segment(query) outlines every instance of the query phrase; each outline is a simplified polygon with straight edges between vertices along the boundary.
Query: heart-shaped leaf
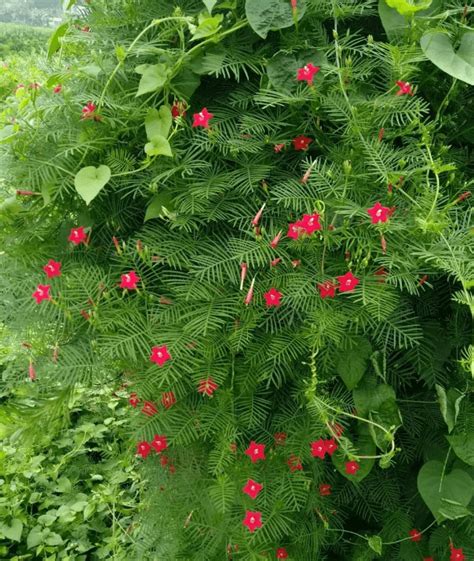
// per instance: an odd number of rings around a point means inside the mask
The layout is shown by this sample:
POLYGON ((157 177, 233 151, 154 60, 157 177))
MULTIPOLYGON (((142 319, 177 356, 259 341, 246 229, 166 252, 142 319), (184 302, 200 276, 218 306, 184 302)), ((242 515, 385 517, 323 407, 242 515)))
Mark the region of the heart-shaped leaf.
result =
POLYGON ((145 126, 148 140, 158 136, 167 138, 172 125, 172 116, 171 111, 168 106, 163 106, 158 110, 154 108, 150 108, 145 119, 145 126))
POLYGON ((456 423, 460 410, 460 404, 465 395, 455 388, 449 388, 447 393, 441 385, 435 385, 442 415, 448 427, 448 431, 451 433, 456 423))
POLYGON ((0 524, 0 535, 2 534, 8 540, 20 542, 23 528, 23 523, 18 519, 13 519, 9 526, 5 524, 0 524))
POLYGON ((136 97, 140 96, 146 93, 154 92, 161 88, 167 81, 169 73, 168 67, 161 63, 154 65, 146 64, 136 67, 135 71, 142 75, 136 95, 136 97))
MULTIPOLYGON (((267 37, 269 31, 291 27, 294 23, 293 15, 290 0, 246 0, 246 4, 245 8, 248 21, 253 30, 264 39, 267 37)), ((304 15, 306 6, 304 0, 298 0, 298 20, 304 15)))
POLYGON ((147 208, 144 222, 156 218, 161 218, 166 216, 170 216, 174 212, 174 207, 171 195, 165 191, 162 191, 154 197, 147 208))
POLYGON ((212 11, 217 2, 217 0, 202 0, 208 11, 212 16, 212 11))
MULTIPOLYGON (((379 0, 378 9, 381 21, 388 38, 392 39, 401 34, 405 33, 406 29, 411 25, 409 19, 399 13, 396 9, 389 6, 385 0, 379 0)), ((433 0, 432 4, 427 9, 421 10, 413 14, 416 18, 430 15, 437 12, 440 7, 441 9, 443 0, 433 0)))
POLYGON ((154 156, 161 155, 169 157, 174 157, 169 143, 167 139, 161 136, 154 136, 145 146, 145 150, 146 154, 150 156, 154 156))
POLYGON ((439 523, 446 519, 457 519, 470 513, 466 509, 472 498, 474 490, 474 482, 468 473, 460 469, 456 469, 449 473, 445 473, 443 478, 443 464, 438 461, 428 461, 421 469, 418 475, 417 483, 419 492, 424 501, 439 523))
POLYGON ((371 549, 375 552, 380 555, 382 554, 383 542, 381 537, 376 535, 368 537, 368 544, 371 549))
POLYGON ((471 466, 474 466, 474 433, 467 433, 465 434, 452 435, 446 437, 453 449, 456 454, 462 461, 471 466))
POLYGON ((93 166, 89 166, 81 169, 75 176, 74 182, 76 190, 86 203, 88 205, 99 193, 108 182, 111 176, 111 171, 109 167, 104 165, 102 165, 97 168, 93 166))
POLYGON ((198 26, 192 30, 193 38, 192 40, 196 40, 207 37, 213 35, 219 31, 221 24, 223 20, 223 16, 224 15, 220 14, 212 17, 200 17, 198 26))
MULTIPOLYGON (((371 471, 375 462, 375 459, 361 459, 359 462, 360 468, 355 475, 350 475, 346 473, 345 465, 348 460, 339 449, 332 457, 333 464, 342 475, 351 481, 356 482, 362 481, 371 471)), ((356 453, 362 456, 374 456, 376 452, 376 448, 366 423, 359 422, 358 427, 358 434, 359 436, 354 445, 356 453)))
POLYGON ((349 390, 351 390, 355 388, 365 373, 368 359, 372 352, 372 348, 368 340, 360 336, 357 340, 357 344, 351 348, 346 350, 340 350, 336 365, 336 370, 346 385, 349 390))
POLYGON ((429 60, 439 68, 451 76, 474 86, 474 31, 468 31, 462 37, 458 51, 455 51, 448 35, 442 32, 429 32, 424 34, 420 42, 422 50, 429 60))
POLYGON ((69 23, 63 23, 57 27, 51 36, 48 42, 48 57, 50 57, 59 49, 61 45, 61 41, 67 32, 69 28, 69 23))
POLYGON ((385 0, 388 6, 395 9, 400 14, 407 17, 411 16, 417 12, 425 10, 431 6, 432 0, 385 0))

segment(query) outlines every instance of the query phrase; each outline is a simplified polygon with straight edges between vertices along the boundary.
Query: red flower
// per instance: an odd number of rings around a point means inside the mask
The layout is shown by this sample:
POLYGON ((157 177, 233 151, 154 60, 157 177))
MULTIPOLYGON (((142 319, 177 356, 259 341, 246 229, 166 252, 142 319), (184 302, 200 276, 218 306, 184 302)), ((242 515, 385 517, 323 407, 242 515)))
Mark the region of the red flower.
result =
POLYGON ((86 240, 87 236, 82 225, 79 227, 73 228, 71 229, 69 237, 68 236, 68 241, 72 242, 74 245, 78 245, 86 240))
POLYGON ((36 372, 34 367, 32 363, 30 361, 29 368, 29 377, 31 381, 37 380, 36 379, 36 372))
POLYGON ((198 393, 205 394, 211 397, 214 392, 218 387, 218 385, 214 382, 212 378, 208 378, 199 382, 198 393))
POLYGON ((161 402, 165 409, 169 409, 176 403, 176 399, 174 394, 171 390, 170 392, 166 392, 162 394, 161 402))
POLYGON ((282 231, 280 230, 270 243, 270 245, 274 250, 278 245, 282 235, 282 231))
POLYGON ((153 403, 149 401, 145 401, 142 408, 141 412, 148 416, 154 416, 158 411, 156 407, 153 403))
POLYGON ((293 140, 293 143, 295 150, 300 151, 307 150, 309 146, 309 145, 313 140, 303 135, 300 135, 293 140))
POLYGON ((161 367, 169 360, 172 358, 169 353, 166 345, 160 347, 156 346, 152 347, 152 353, 150 357, 151 362, 155 363, 161 367))
POLYGON ((51 296, 49 293, 49 291, 51 287, 50 285, 46 285, 38 284, 37 288, 33 294, 32 295, 33 298, 36 299, 36 303, 39 304, 44 300, 51 300, 51 296))
POLYGON ((450 545, 451 552, 450 557, 450 561, 465 561, 465 556, 463 552, 462 548, 457 549, 451 546, 450 545))
POLYGON ((320 71, 320 66, 315 66, 311 63, 309 63, 303 67, 298 69, 297 74, 297 81, 307 81, 308 85, 313 85, 314 76, 320 71))
POLYGON ((212 113, 208 112, 207 108, 203 108, 200 112, 193 115, 193 123, 192 127, 198 127, 209 128, 209 120, 213 118, 214 116, 212 113))
POLYGON ((350 461, 345 463, 345 470, 348 475, 355 475, 360 468, 360 466, 358 462, 354 461, 350 461))
POLYGON ((300 222, 301 226, 309 235, 316 231, 322 230, 322 227, 319 221, 320 215, 316 213, 311 215, 305 214, 300 222))
POLYGON ((244 302, 245 305, 249 305, 251 302, 253 298, 254 289, 255 277, 254 278, 251 283, 251 285, 249 289, 245 299, 244 302))
POLYGON ((245 517, 243 521, 243 525, 247 526, 250 532, 254 532, 256 529, 262 527, 261 512, 246 511, 246 513, 245 517))
POLYGON ((336 277, 339 283, 339 288, 338 286, 340 292, 349 292, 354 290, 356 286, 360 283, 360 280, 353 275, 351 271, 345 274, 346 275, 336 277))
POLYGON ((397 96, 406 95, 408 94, 413 96, 412 86, 411 86, 409 82, 400 81, 396 81, 396 85, 400 88, 399 89, 396 93, 397 96))
POLYGON ((422 537, 422 535, 417 529, 413 529, 411 530, 410 530, 409 534, 411 537, 411 541, 416 542, 417 542, 421 541, 422 537))
POLYGON ((274 152, 277 153, 281 152, 285 146, 285 143, 280 143, 275 145, 274 146, 274 152))
POLYGON ((264 203, 257 213, 253 219, 251 223, 254 226, 258 226, 260 219, 263 213, 263 211, 266 205, 266 203, 264 203))
POLYGON ((57 94, 61 93, 62 89, 62 86, 63 85, 59 84, 55 86, 53 90, 54 93, 57 94))
POLYGON ((390 208, 382 206, 380 202, 376 202, 374 206, 368 209, 367 212, 371 217, 372 224, 377 224, 375 223, 381 222, 386 223, 389 217, 392 213, 390 208))
POLYGON ((141 280, 139 276, 134 272, 136 271, 130 271, 129 273, 121 275, 121 281, 120 288, 134 290, 132 289, 137 289, 137 283, 141 280))
POLYGON ((320 484, 319 487, 319 492, 320 496, 327 496, 331 495, 331 491, 332 487, 330 484, 320 484))
POLYGON ((334 453, 338 448, 338 446, 334 439, 330 438, 332 439, 327 439, 325 442, 325 449, 329 456, 332 456, 334 453))
POLYGON ((288 554, 285 548, 279 548, 278 550, 277 548, 276 557, 278 559, 286 559, 288 558, 288 554))
POLYGON ((327 452, 326 445, 325 441, 322 439, 317 440, 319 441, 315 441, 311 443, 311 453, 313 457, 317 457, 323 459, 324 459, 326 452, 327 452))
POLYGON ((139 399, 136 393, 131 393, 131 394, 128 401, 130 405, 134 408, 136 408, 140 400, 139 399))
POLYGON ((43 270, 49 278, 58 277, 56 276, 61 276, 61 263, 53 260, 49 260, 47 264, 43 268, 43 270))
POLYGON ((279 432, 274 434, 275 445, 285 445, 286 440, 287 438, 287 434, 282 432, 279 432))
POLYGON ((281 261, 283 259, 279 258, 275 258, 275 259, 271 261, 270 265, 273 267, 278 265, 281 261))
POLYGON ((246 276, 248 271, 248 267, 247 263, 241 263, 240 265, 241 269, 240 282, 240 290, 243 290, 243 288, 246 276))
POLYGON ((186 103, 175 100, 171 108, 171 113, 173 118, 175 119, 181 116, 183 117, 186 116, 186 103))
POLYGON ((97 107, 93 102, 89 102, 83 107, 82 111, 82 115, 81 119, 85 120, 88 119, 94 118, 96 117, 96 113, 95 112, 97 108, 97 107))
POLYGON ((259 460, 266 460, 265 453, 265 444, 258 444, 254 441, 251 441, 249 447, 245 452, 246 456, 247 454, 253 463, 259 460))
POLYGON ((168 448, 168 446, 166 436, 160 435, 155 435, 153 440, 150 445, 154 448, 157 453, 159 453, 168 448))
POLYGON ((290 472, 293 473, 296 471, 300 471, 304 469, 303 468, 300 458, 294 455, 293 455, 288 459, 287 463, 290 469, 290 472))
POLYGON ((149 443, 145 441, 143 441, 138 443, 137 448, 137 454, 141 456, 141 457, 145 459, 149 454, 151 450, 151 447, 149 443))
POLYGON ((318 283, 318 285, 317 285, 321 298, 325 299, 326 298, 334 298, 336 293, 336 286, 330 281, 326 281, 323 283, 318 283))
POLYGON ((287 237, 289 237, 293 239, 298 239, 303 230, 301 223, 301 221, 297 221, 299 222, 291 223, 289 224, 289 228, 287 233, 287 237))
POLYGON ((267 307, 275 307, 280 306, 281 302, 280 301, 283 295, 279 291, 272 287, 269 291, 264 294, 264 296, 266 303, 267 307))
POLYGON ((291 0, 291 6, 293 10, 297 9, 297 0, 291 0))
POLYGON ((263 485, 260 484, 251 479, 250 478, 244 487, 243 487, 242 491, 252 498, 253 499, 255 499, 263 488, 263 485))

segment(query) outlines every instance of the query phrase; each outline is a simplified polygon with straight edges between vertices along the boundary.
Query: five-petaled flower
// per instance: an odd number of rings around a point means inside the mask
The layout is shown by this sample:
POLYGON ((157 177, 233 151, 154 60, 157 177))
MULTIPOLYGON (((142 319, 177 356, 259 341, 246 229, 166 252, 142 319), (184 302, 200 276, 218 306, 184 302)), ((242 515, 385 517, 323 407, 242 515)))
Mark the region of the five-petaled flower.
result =
POLYGON ((272 287, 269 291, 264 294, 264 298, 266 302, 267 307, 278 306, 280 306, 281 302, 280 301, 283 295, 279 291, 272 287))
POLYGON ((162 405, 166 408, 164 409, 169 409, 176 403, 176 399, 175 395, 171 390, 170 392, 166 392, 162 394, 161 401, 162 405))
POLYGON ((149 454, 151 450, 151 447, 149 443, 145 441, 143 441, 138 443, 137 448, 137 454, 141 456, 142 458, 146 458, 149 454))
POLYGON ((345 463, 345 468, 346 474, 351 475, 356 475, 356 474, 360 468, 360 466, 358 462, 354 461, 350 461, 345 463))
POLYGON ((349 272, 344 275, 336 277, 339 283, 339 287, 338 288, 340 292, 348 292, 353 291, 360 282, 360 280, 353 275, 352 272, 349 272))
POLYGON ((150 357, 151 362, 155 363, 161 367, 169 360, 171 359, 171 355, 169 353, 166 345, 160 347, 156 346, 152 347, 152 353, 150 357))
POLYGON ((38 305, 39 304, 44 300, 51 300, 51 296, 49 292, 51 285, 45 285, 39 284, 36 289, 34 293, 33 291, 32 297, 37 300, 36 301, 38 305))
POLYGON ((242 489, 243 492, 253 499, 255 499, 263 488, 263 485, 260 484, 251 479, 249 479, 246 484, 242 489))
POLYGON ((274 434, 275 445, 285 445, 287 437, 287 434, 283 432, 279 432, 274 434))
POLYGON ((277 559, 286 559, 288 558, 288 554, 285 548, 278 548, 276 554, 277 559))
POLYGON ((210 397, 212 396, 214 392, 218 387, 218 386, 214 381, 213 379, 209 377, 209 378, 201 380, 198 387, 198 392, 202 394, 205 394, 210 397))
POLYGON ((318 283, 318 288, 321 298, 325 299, 326 298, 334 298, 336 293, 336 288, 335 284, 330 281, 326 281, 322 283, 318 283))
POLYGON ((97 107, 93 102, 89 102, 83 107, 82 111, 82 115, 81 119, 85 120, 93 118, 97 118, 96 111, 97 107))
POLYGON ((399 89, 396 93, 397 96, 406 95, 413 95, 412 85, 408 82, 402 81, 398 80, 400 81, 396 81, 396 85, 400 88, 399 89))
POLYGON ((156 407, 153 403, 149 401, 145 401, 144 403, 141 411, 146 415, 151 417, 151 416, 155 415, 158 411, 156 407))
POLYGON ((380 202, 376 202, 372 208, 367 209, 367 213, 370 215, 372 224, 376 224, 380 222, 386 223, 388 219, 392 213, 390 207, 384 207, 380 202))
POLYGON ((61 276, 61 263, 50 259, 47 264, 43 267, 43 270, 46 274, 48 278, 52 278, 54 277, 61 276))
POLYGON ((297 221, 299 222, 291 223, 289 224, 289 228, 286 236, 292 239, 298 239, 301 233, 303 233, 303 229, 301 225, 301 221, 297 221))
POLYGON ((243 525, 247 526, 250 532, 254 532, 258 528, 262 527, 261 512, 247 511, 245 517, 243 521, 243 525))
POLYGON ((247 454, 253 463, 259 460, 266 460, 265 453, 265 444, 258 444, 254 441, 251 441, 249 446, 245 452, 246 456, 247 454))
POLYGON ((128 273, 124 274, 121 275, 121 279, 120 288, 132 290, 137 288, 137 284, 140 280, 140 278, 136 273, 136 272, 132 270, 128 273))
POLYGON ((72 242, 74 245, 78 245, 83 242, 87 239, 87 235, 84 230, 84 226, 80 226, 71 229, 68 239, 68 241, 72 242))
POLYGON ((327 452, 326 448, 326 444, 324 440, 322 439, 317 440, 319 441, 313 441, 311 444, 311 453, 313 457, 317 457, 323 459, 324 459, 326 452, 327 452))
POLYGON ((168 448, 167 440, 166 436, 162 435, 155 435, 154 438, 150 444, 154 448, 157 453, 159 453, 168 448))
POLYGON ((417 529, 413 529, 409 531, 409 533, 411 541, 416 542, 417 542, 421 541, 422 537, 422 534, 417 529))
POLYGON ((302 220, 297 223, 300 227, 304 229, 306 233, 310 235, 316 231, 322 230, 322 226, 319 221, 321 215, 314 213, 310 215, 304 214, 302 220))
POLYGON ((306 81, 309 86, 313 84, 314 77, 320 70, 320 66, 315 66, 311 63, 307 63, 304 67, 298 69, 297 74, 297 81, 306 81))
POLYGON ((319 492, 320 496, 327 496, 331 495, 331 491, 332 487, 330 484, 320 484, 319 487, 319 492))
POLYGON ((293 140, 293 143, 295 150, 300 151, 307 150, 309 146, 309 145, 313 140, 310 138, 303 135, 300 135, 293 140))
POLYGON ((325 449, 329 456, 332 456, 337 449, 338 449, 338 445, 337 444, 333 438, 329 439, 328 438, 325 442, 325 449))
POLYGON ((462 548, 454 548, 451 544, 450 549, 451 553, 450 554, 450 561, 465 561, 465 556, 462 548))
POLYGON ((140 400, 137 395, 138 394, 134 392, 132 393, 131 393, 128 401, 131 406, 135 408, 136 408, 140 400))
POLYGON ((198 127, 209 128, 209 122, 214 116, 212 113, 208 112, 207 108, 203 108, 199 113, 195 113, 193 116, 193 122, 192 127, 198 127))

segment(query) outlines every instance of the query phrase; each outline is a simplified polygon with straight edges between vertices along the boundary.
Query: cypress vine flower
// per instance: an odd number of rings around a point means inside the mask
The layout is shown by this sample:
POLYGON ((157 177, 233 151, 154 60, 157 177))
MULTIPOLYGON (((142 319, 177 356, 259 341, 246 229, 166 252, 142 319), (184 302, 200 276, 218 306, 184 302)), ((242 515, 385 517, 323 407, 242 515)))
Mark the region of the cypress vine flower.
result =
POLYGON ((272 287, 269 291, 264 294, 264 298, 266 302, 267 307, 276 307, 280 306, 281 302, 280 301, 283 295, 279 291, 272 287))
POLYGON ((245 305, 249 305, 251 302, 253 298, 254 288, 255 280, 255 276, 252 280, 251 285, 249 289, 245 299, 244 302, 245 305))
POLYGON ((327 496, 331 495, 331 491, 332 487, 330 484, 320 484, 319 487, 319 492, 320 496, 327 496))
POLYGON ((351 475, 355 475, 359 471, 360 467, 359 463, 355 461, 350 461, 345 463, 345 468, 346 474, 351 475))
POLYGON ((137 283, 141 280, 139 276, 133 270, 129 272, 129 273, 121 275, 121 279, 120 288, 132 290, 137 288, 137 283))
POLYGON ((367 212, 371 217, 372 224, 377 224, 375 223, 381 222, 385 223, 388 219, 395 209, 392 210, 391 208, 383 206, 380 202, 376 202, 374 206, 368 209, 367 212))
POLYGON ((161 367, 169 360, 171 359, 171 355, 169 353, 166 345, 160 347, 156 346, 152 347, 152 353, 150 357, 151 362, 155 363, 161 367))
POLYGON ((275 444, 276 446, 280 445, 281 446, 285 445, 287 437, 287 434, 283 432, 278 432, 274 434, 274 438, 275 444))
POLYGON ((327 452, 329 456, 332 456, 337 449, 338 449, 338 445, 337 444, 333 438, 329 439, 326 439, 324 443, 325 447, 325 451, 327 452))
POLYGON ((288 554, 285 548, 278 548, 277 551, 276 555, 277 559, 286 559, 288 558, 288 554))
POLYGON ((262 485, 255 481, 251 479, 249 479, 246 484, 242 489, 243 492, 253 499, 255 499, 263 488, 263 485, 262 485))
POLYGON ((32 381, 36 380, 36 372, 33 364, 30 360, 29 367, 29 379, 32 381))
POLYGON ((309 144, 314 141, 310 138, 303 135, 301 135, 297 137, 292 141, 294 146, 295 150, 300 151, 308 150, 309 144))
POLYGON ((158 411, 156 407, 153 403, 149 401, 145 401, 144 403, 141 412, 150 417, 155 415, 158 411))
POLYGON ((413 96, 414 95, 411 84, 408 82, 402 81, 398 80, 400 81, 396 81, 396 85, 400 88, 399 89, 396 93, 397 96, 405 95, 409 95, 413 96))
POLYGON ((262 527, 261 512, 247 511, 245 517, 243 521, 243 525, 247 526, 250 532, 254 532, 258 528, 262 527))
POLYGON ((53 89, 53 93, 57 94, 61 93, 62 89, 62 86, 63 85, 60 84, 56 85, 53 89))
POLYGON ((465 556, 462 548, 454 548, 451 544, 450 546, 450 552, 451 550, 450 557, 450 561, 465 561, 465 556))
POLYGON ((135 409, 140 401, 140 400, 135 392, 131 393, 128 401, 130 405, 135 409))
POLYGON ((167 440, 166 436, 162 435, 155 435, 151 443, 150 442, 151 447, 153 447, 156 452, 159 453, 168 448, 167 440))
POLYGON ((200 381, 199 384, 198 388, 198 392, 202 394, 206 394, 207 396, 211 397, 216 389, 218 389, 218 385, 215 383, 213 379, 209 377, 209 378, 200 381))
POLYGON ((317 285, 321 298, 325 299, 326 298, 334 298, 336 293, 336 285, 330 281, 326 281, 323 283, 318 283, 318 285, 317 285))
POLYGON ((338 288, 340 292, 349 292, 353 291, 360 282, 361 281, 357 278, 350 271, 344 275, 336 277, 339 283, 339 287, 338 288))
POLYGON ((322 439, 317 440, 319 441, 315 441, 311 443, 311 453, 313 457, 317 457, 321 459, 324 459, 327 451, 326 448, 325 441, 322 439))
POLYGON ((422 537, 422 535, 417 529, 413 529, 409 531, 410 539, 410 540, 414 542, 418 542, 421 541, 422 537))
POLYGON ((265 453, 265 444, 258 444, 254 441, 251 441, 249 446, 244 453, 251 459, 252 463, 254 463, 259 460, 266 460, 265 453))
POLYGON ((144 441, 137 443, 137 454, 141 456, 144 459, 148 456, 151 450, 151 447, 149 443, 145 441, 144 441))
POLYGON ((95 118, 97 117, 96 112, 97 107, 94 103, 90 101, 84 107, 83 106, 81 119, 84 120, 95 118))
POLYGON ((32 296, 35 300, 36 298, 36 303, 39 304, 44 300, 51 300, 51 296, 49 292, 51 285, 45 285, 39 284, 36 289, 32 296))
POLYGON ((277 247, 280 241, 282 234, 282 230, 280 230, 270 243, 270 246, 274 249, 277 247))
POLYGON ((300 458, 294 455, 291 455, 287 462, 288 465, 290 469, 290 472, 293 473, 296 471, 302 471, 303 469, 302 463, 300 458))
POLYGON ((175 395, 171 390, 170 392, 166 392, 162 394, 161 401, 162 405, 166 408, 164 409, 169 409, 176 403, 176 399, 175 395))
POLYGON ((320 70, 320 66, 315 66, 311 63, 307 63, 304 67, 298 69, 297 74, 297 81, 306 81, 310 87, 313 83, 314 77, 320 70))
POLYGON ((212 113, 208 112, 207 108, 203 108, 199 113, 195 113, 193 116, 193 122, 192 127, 198 127, 209 128, 209 122, 214 116, 212 113))
POLYGON ((61 263, 55 261, 51 259, 48 262, 43 268, 43 270, 49 278, 58 277, 56 276, 61 276, 61 263))
POLYGON ((74 245, 78 245, 83 242, 87 239, 87 236, 82 225, 71 229, 68 239, 68 241, 72 242, 74 245))
POLYGON ((304 214, 302 219, 299 223, 308 235, 310 235, 316 231, 322 230, 322 227, 319 221, 321 215, 314 213, 310 215, 304 214))
POLYGON ((277 153, 281 152, 285 147, 285 143, 279 143, 275 145, 274 146, 274 152, 277 153))

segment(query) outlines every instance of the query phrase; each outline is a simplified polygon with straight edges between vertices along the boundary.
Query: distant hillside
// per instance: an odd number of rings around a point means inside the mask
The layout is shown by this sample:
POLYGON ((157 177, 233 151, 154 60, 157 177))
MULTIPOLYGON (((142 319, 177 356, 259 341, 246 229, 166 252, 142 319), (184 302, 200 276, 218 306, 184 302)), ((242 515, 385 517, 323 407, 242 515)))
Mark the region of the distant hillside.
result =
POLYGON ((62 5, 61 0, 0 0, 0 22, 15 23, 19 23, 37 26, 51 26, 57 23, 57 18, 61 17, 62 13, 62 5))

